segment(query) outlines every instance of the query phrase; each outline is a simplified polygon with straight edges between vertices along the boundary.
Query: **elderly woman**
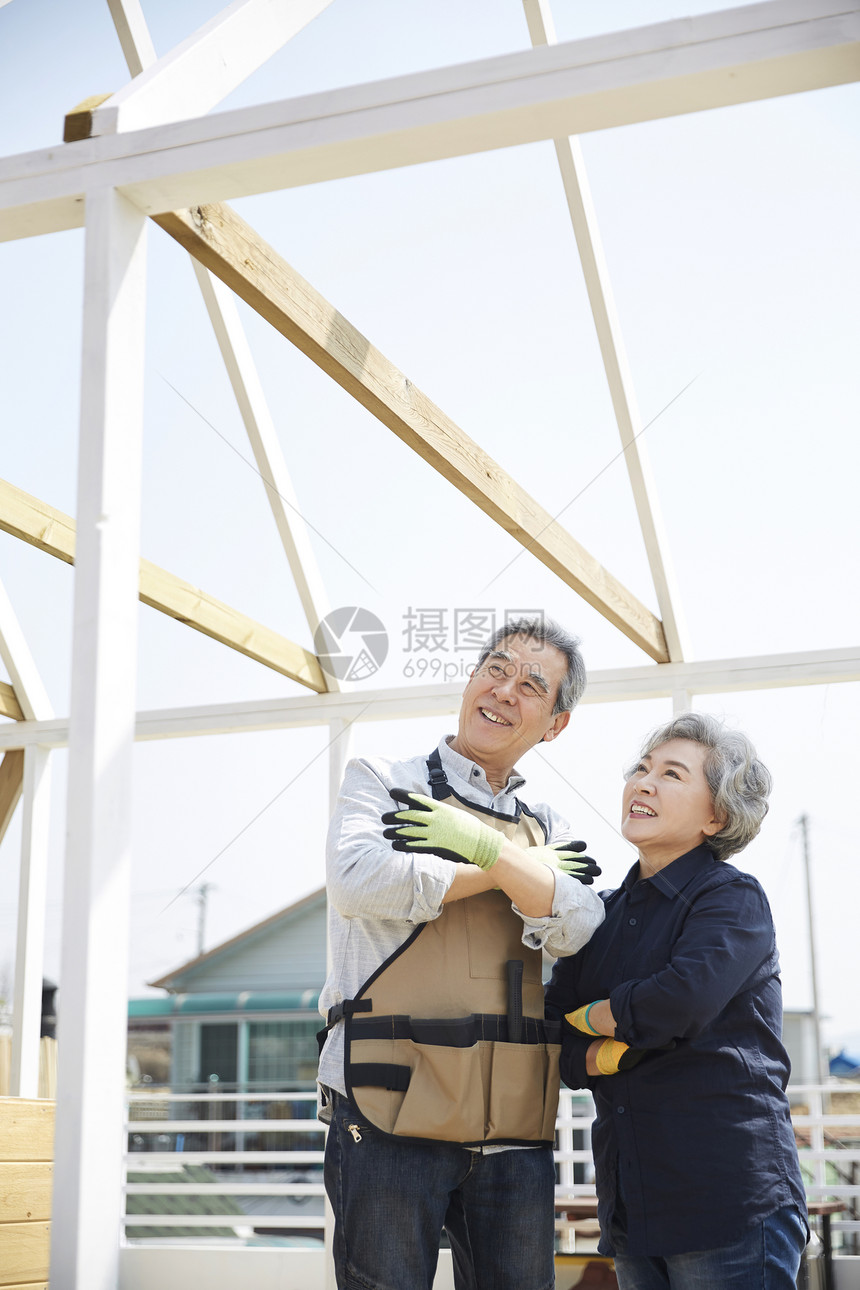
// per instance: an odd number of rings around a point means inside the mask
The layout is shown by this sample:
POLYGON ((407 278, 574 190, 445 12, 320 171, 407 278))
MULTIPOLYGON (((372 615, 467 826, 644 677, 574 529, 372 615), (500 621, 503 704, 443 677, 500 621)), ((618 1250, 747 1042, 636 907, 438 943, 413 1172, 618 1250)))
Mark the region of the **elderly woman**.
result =
POLYGON ((706 715, 687 713, 652 733, 627 777, 623 793, 622 833, 640 855, 619 889, 604 894, 606 919, 578 955, 557 961, 547 993, 548 1017, 565 1018, 561 1071, 570 1088, 590 1087, 598 1110, 593 1139, 603 1254, 614 1256, 620 1290, 793 1290, 807 1233, 804 1193, 785 1089, 790 1065, 781 1041, 781 990, 773 923, 766 896, 756 879, 725 862, 757 834, 766 811, 771 779, 747 738, 706 715))

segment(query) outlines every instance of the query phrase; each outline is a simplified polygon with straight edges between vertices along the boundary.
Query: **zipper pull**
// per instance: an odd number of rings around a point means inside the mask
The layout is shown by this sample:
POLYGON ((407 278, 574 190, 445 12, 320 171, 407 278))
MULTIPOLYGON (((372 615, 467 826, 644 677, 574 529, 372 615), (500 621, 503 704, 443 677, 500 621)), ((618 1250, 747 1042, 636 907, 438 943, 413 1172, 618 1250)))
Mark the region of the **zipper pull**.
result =
POLYGON ((359 1130, 359 1126, 355 1124, 346 1125, 347 1130, 352 1136, 355 1142, 358 1143, 362 1141, 362 1136, 359 1130))

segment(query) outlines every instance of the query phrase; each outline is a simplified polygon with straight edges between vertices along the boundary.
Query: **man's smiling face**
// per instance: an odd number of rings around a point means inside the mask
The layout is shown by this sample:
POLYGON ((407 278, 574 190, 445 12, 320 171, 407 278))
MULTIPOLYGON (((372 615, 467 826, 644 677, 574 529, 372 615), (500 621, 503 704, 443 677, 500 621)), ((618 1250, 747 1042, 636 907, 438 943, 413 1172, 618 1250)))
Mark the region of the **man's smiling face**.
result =
POLYGON ((473 673, 465 689, 460 712, 458 733, 452 745, 455 750, 483 767, 488 772, 512 771, 518 757, 545 738, 552 738, 567 725, 570 713, 553 714, 560 685, 567 671, 567 658, 555 647, 524 636, 512 636, 502 641, 473 673))

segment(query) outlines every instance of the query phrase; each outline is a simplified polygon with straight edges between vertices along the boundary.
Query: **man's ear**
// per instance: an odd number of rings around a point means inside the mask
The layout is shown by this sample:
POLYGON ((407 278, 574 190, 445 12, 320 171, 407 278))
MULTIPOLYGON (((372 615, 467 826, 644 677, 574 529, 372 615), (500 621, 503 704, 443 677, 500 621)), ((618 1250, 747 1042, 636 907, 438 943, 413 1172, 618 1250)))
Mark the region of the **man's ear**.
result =
POLYGON ((557 737, 567 725, 571 716, 569 710, 555 715, 552 723, 543 736, 543 741, 548 742, 557 737))

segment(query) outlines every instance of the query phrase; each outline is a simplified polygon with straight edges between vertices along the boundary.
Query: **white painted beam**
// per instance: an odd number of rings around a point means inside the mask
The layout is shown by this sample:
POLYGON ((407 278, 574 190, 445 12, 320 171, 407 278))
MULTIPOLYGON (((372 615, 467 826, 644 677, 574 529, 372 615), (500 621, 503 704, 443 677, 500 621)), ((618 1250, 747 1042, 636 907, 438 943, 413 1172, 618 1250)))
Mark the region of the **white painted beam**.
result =
MULTIPOLYGON (((680 598, 645 442, 640 437, 642 425, 614 298, 581 146, 577 137, 555 138, 554 145, 609 389, 658 604, 670 660, 677 663, 691 656, 689 640, 680 610, 680 598)), ((556 40, 549 0, 522 0, 533 46, 554 45, 556 40)))
POLYGON ((21 857, 18 901, 10 1091, 12 1096, 35 1098, 39 1096, 41 1008, 44 954, 51 793, 50 754, 47 748, 36 745, 26 748, 24 756, 21 857))
POLYGON ((156 55, 139 0, 107 0, 108 5, 127 65, 132 76, 136 78, 148 67, 156 61, 156 55))
MULTIPOLYGON (((312 637, 329 608, 308 530, 299 508, 297 499, 249 345, 238 314, 233 293, 192 257, 192 263, 266 492, 267 497, 290 567, 312 637)), ((324 683, 331 692, 341 689, 337 679, 324 672, 324 683)))
MULTIPOLYGON (((135 739, 152 740, 325 725, 334 720, 389 721, 457 713, 462 695, 462 685, 437 684, 385 689, 357 689, 349 694, 322 694, 315 697, 280 698, 139 712, 137 717, 135 739)), ((656 665, 592 671, 583 704, 669 698, 682 691, 691 694, 727 693, 860 681, 860 646, 832 650, 656 665)), ((68 720, 56 719, 49 722, 22 722, 0 725, 0 750, 28 747, 33 744, 62 748, 68 741, 68 720)))
POLYGON ((52 706, 4 586, 0 580, 0 655, 6 668, 24 718, 31 720, 47 720, 53 716, 52 706))
POLYGON ((860 77, 860 0, 771 0, 764 4, 717 12, 320 94, 75 143, 11 157, 0 162, 0 240, 81 225, 83 192, 90 186, 116 186, 147 214, 552 138, 556 138, 850 82, 860 77))
MULTIPOLYGON (((297 500, 232 292, 192 258, 192 264, 248 435, 312 636, 329 609, 306 525, 298 509, 297 500)), ((137 11, 137 34, 131 41, 134 64, 138 69, 151 67, 155 57, 142 13, 137 11)), ((251 22, 260 5, 233 5, 208 26, 218 26, 223 36, 231 26, 235 37, 235 19, 251 22)), ((300 10, 309 6, 289 0, 277 0, 275 17, 297 19, 300 10)), ((324 674, 321 678, 326 689, 336 691, 341 688, 336 678, 324 674)), ((263 23, 260 30, 266 35, 260 50, 270 47, 275 34, 263 23)), ((132 60, 123 43, 129 68, 133 71, 132 60)), ((138 0, 123 0, 126 5, 133 6, 138 0)), ((331 1, 324 0, 317 11, 331 1)), ((175 66, 183 61, 177 57, 175 66)))
POLYGON ((145 62, 138 56, 140 74, 92 113, 92 135, 103 135, 202 116, 225 98, 329 5, 332 0, 236 0, 158 61, 145 62))
POLYGON ((139 532, 145 300, 145 219, 121 196, 108 189, 87 196, 82 379, 67 825, 58 1043, 62 1052, 58 1087, 54 1194, 58 1199, 52 1223, 51 1290, 115 1290, 118 1280, 120 1219, 122 1211, 124 1079, 126 1038, 132 759, 137 644, 139 532))
MULTIPOLYGON (((39 1085, 40 1029, 47 888, 48 844, 51 800, 49 754, 46 748, 34 744, 25 750, 22 786, 22 836, 19 874, 10 1091, 13 1096, 37 1098, 39 1085)), ((0 654, 9 674, 24 720, 50 720, 54 716, 51 704, 4 586, 0 582, 0 654)))

